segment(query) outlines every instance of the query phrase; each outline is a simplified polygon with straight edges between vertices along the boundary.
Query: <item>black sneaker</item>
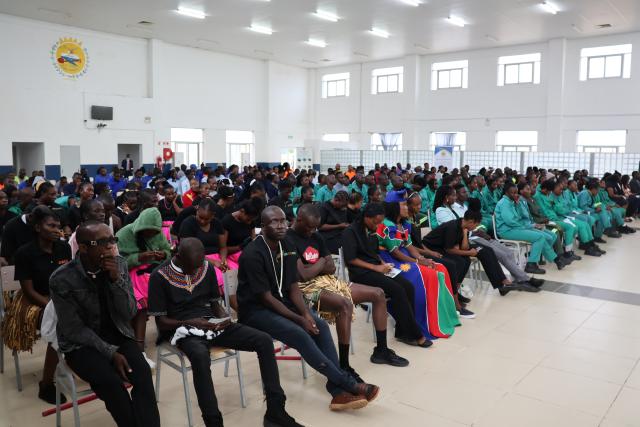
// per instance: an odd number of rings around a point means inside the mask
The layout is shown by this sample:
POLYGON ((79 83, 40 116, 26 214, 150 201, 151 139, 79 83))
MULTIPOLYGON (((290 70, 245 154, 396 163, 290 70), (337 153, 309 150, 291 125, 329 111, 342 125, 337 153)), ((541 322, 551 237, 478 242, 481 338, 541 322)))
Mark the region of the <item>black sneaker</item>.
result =
POLYGON ((601 249, 598 245, 594 244, 593 247, 602 254, 603 254, 603 255, 607 253, 605 250, 601 249))
POLYGON ((594 246, 590 246, 584 251, 585 255, 599 257, 603 254, 594 246))
POLYGON ((540 259, 540 262, 539 260, 538 265, 545 265, 547 264, 545 260, 544 259, 540 259))
POLYGON ((574 251, 572 251, 570 252, 571 256, 571 259, 574 261, 578 261, 582 260, 582 256, 581 258, 580 256, 575 254, 574 251))
POLYGON ((547 272, 543 269, 539 268, 537 264, 532 262, 528 262, 525 267, 524 271, 529 274, 544 274, 547 272))
POLYGON ((473 319, 477 316, 473 312, 463 307, 461 307, 459 311, 459 316, 465 318, 469 319, 473 319))
POLYGON ((375 364, 386 364, 391 366, 400 367, 405 367, 409 365, 409 361, 406 359, 397 355, 393 350, 387 348, 382 350, 375 348, 370 358, 370 361, 375 364))
POLYGON ((541 289, 538 287, 534 286, 528 282, 519 282, 517 285, 519 289, 517 290, 521 291, 535 293, 539 292, 541 289))
POLYGON ((519 290, 519 287, 514 284, 509 284, 507 285, 503 285, 499 288, 498 288, 500 296, 506 296, 510 291, 514 291, 519 290))
POLYGON ((284 407, 275 410, 271 410, 271 408, 268 408, 266 414, 265 412, 263 423, 264 427, 305 427, 300 424, 292 417, 285 411, 284 407))
POLYGON ((556 265, 558 270, 562 270, 563 268, 569 264, 570 263, 567 263, 563 257, 557 257, 555 261, 554 261, 556 265))
POLYGON ((465 297, 459 293, 458 294, 458 300, 460 303, 467 304, 471 302, 471 299, 466 297, 465 297))
POLYGON ((350 366, 346 368, 341 368, 355 379, 357 383, 364 383, 364 381, 354 369, 350 366))
MULTIPOLYGON (((39 386, 39 390, 38 397, 42 400, 52 405, 56 405, 56 386, 52 383, 46 384, 40 381, 39 386)), ((67 402, 66 397, 61 392, 60 397, 60 403, 63 404, 67 402)))
POLYGON ((612 228, 605 230, 605 235, 606 235, 611 238, 620 238, 621 236, 621 234, 619 232, 612 228))
POLYGON ((595 239, 594 237, 594 242, 597 243, 604 244, 608 243, 605 240, 600 237, 596 237, 595 239))
POLYGON ((534 278, 533 277, 528 280, 529 284, 538 288, 540 288, 544 283, 544 279, 540 279, 534 278))

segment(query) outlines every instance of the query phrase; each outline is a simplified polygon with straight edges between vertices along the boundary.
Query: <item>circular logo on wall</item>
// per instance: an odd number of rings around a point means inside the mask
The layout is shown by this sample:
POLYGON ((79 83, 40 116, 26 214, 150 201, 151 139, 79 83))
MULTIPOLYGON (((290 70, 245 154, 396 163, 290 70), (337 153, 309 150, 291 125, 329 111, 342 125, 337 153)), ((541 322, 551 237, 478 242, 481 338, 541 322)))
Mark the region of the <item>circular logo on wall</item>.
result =
POLYGON ((76 78, 80 77, 86 73, 89 63, 88 53, 79 40, 71 38, 61 38, 51 47, 51 58, 54 66, 58 73, 65 77, 76 78))

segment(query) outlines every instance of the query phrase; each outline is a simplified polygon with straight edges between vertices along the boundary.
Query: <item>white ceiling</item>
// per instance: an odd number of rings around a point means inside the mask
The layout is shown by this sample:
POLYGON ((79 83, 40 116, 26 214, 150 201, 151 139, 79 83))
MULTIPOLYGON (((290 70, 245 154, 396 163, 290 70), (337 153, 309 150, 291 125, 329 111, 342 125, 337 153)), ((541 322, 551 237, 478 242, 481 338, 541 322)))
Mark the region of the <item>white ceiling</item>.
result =
POLYGON ((543 41, 560 37, 574 38, 640 30, 640 0, 552 0, 561 11, 556 16, 543 11, 538 0, 425 0, 418 8, 397 0, 105 0, 0 0, 0 13, 135 37, 154 38, 177 44, 309 67, 315 67, 399 57, 403 55, 455 51, 543 41), (203 10, 208 16, 204 21, 176 14, 177 6, 203 10), (335 12, 341 19, 336 23, 321 20, 312 14, 318 8, 335 12), (271 36, 254 33, 247 28, 252 22, 273 27, 274 32, 271 36), (444 20, 449 14, 461 17, 469 23, 463 28, 453 26, 444 20), (388 39, 379 38, 367 32, 374 25, 391 33, 388 39), (311 46, 304 43, 310 37, 325 40, 328 45, 325 49, 311 46), (598 29, 599 24, 610 24, 612 28, 598 29), (138 25, 141 20, 150 21, 152 25, 138 25))

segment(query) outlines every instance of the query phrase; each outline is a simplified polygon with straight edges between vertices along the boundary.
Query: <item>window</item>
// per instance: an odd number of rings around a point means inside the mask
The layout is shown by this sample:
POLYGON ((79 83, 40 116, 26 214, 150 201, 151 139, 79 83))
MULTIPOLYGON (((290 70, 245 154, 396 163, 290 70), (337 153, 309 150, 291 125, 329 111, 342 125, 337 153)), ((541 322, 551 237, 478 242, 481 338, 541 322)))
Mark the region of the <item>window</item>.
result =
POLYGON ((541 53, 498 57, 498 86, 529 83, 536 84, 540 84, 540 71, 541 53))
POLYGON ((203 137, 204 133, 203 129, 181 128, 171 128, 171 140, 172 150, 174 153, 174 164, 179 165, 183 164, 188 165, 194 164, 198 166, 203 162, 204 153, 203 152, 203 137))
POLYGON ((454 88, 468 88, 468 60, 462 60, 460 61, 444 62, 432 64, 432 70, 431 89, 434 90, 454 88))
POLYGON ((322 76, 322 98, 336 97, 340 97, 349 96, 349 89, 350 73, 329 74, 322 76))
POLYGON ((372 71, 372 80, 371 93, 373 94, 388 93, 403 93, 403 67, 393 67, 389 68, 376 69, 372 71))
POLYGON ((631 62, 632 44, 626 44, 624 45, 619 45, 588 48, 581 49, 580 76, 580 80, 583 81, 592 79, 615 78, 630 78, 631 70, 631 62))
POLYGON ((402 150, 402 133, 373 133, 371 137, 371 149, 381 151, 398 151, 402 150))
POLYGON ((322 138, 323 141, 332 142, 349 142, 350 140, 350 134, 346 133, 339 133, 337 134, 324 134, 322 138))
POLYGON ((254 133, 251 131, 226 130, 226 153, 227 165, 235 164, 241 166, 254 165, 255 163, 254 133))
POLYGON ((435 150, 436 146, 453 146, 454 151, 466 151, 466 132, 432 132, 430 135, 430 150, 433 151, 435 150))
POLYGON ((496 151, 537 152, 538 138, 538 131, 498 131, 496 134, 496 151))
POLYGON ((577 145, 576 143, 577 152, 594 153, 624 153, 626 144, 627 134, 627 130, 601 130, 599 131, 578 131, 577 134, 577 145))

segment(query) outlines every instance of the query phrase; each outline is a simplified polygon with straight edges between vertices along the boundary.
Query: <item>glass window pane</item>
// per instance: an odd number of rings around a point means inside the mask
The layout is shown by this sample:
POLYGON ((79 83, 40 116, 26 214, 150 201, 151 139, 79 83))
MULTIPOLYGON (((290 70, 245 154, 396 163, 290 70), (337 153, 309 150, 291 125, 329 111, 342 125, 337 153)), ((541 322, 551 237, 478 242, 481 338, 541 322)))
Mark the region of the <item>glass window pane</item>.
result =
POLYGON ((438 87, 442 89, 445 89, 450 87, 449 78, 449 71, 447 70, 443 70, 445 71, 440 71, 438 74, 438 87))
POLYGON ((203 129, 183 128, 171 128, 171 141, 190 142, 203 142, 203 129))
POLYGON ((518 68, 519 68, 517 64, 510 64, 505 67, 505 83, 508 84, 513 84, 518 83, 518 68))
POLYGON ((606 58, 605 77, 620 77, 622 73, 622 56, 617 55, 615 56, 610 56, 606 58))
POLYGON ((588 78, 592 79, 597 78, 604 78, 605 62, 605 57, 595 57, 593 58, 589 58, 589 69, 588 78))
POLYGON ((346 92, 344 91, 346 90, 345 85, 345 80, 338 80, 337 83, 336 96, 344 96, 346 92))
POLYGON ((388 80, 386 76, 381 76, 379 77, 378 78, 378 92, 380 93, 384 93, 388 91, 388 84, 387 86, 388 80))
POLYGON ((398 92, 398 75, 390 75, 392 76, 388 76, 387 80, 388 84, 388 91, 391 92, 398 92))
POLYGON ((523 63, 525 64, 520 64, 519 69, 519 82, 522 83, 532 83, 533 81, 533 64, 531 63, 523 63))
POLYGON ((461 88, 462 86, 462 70, 460 69, 450 70, 450 87, 461 88))

